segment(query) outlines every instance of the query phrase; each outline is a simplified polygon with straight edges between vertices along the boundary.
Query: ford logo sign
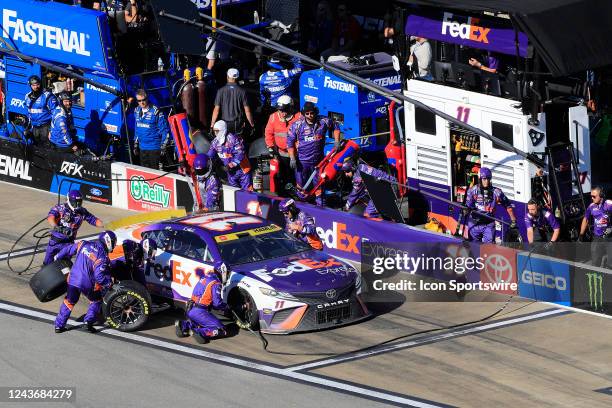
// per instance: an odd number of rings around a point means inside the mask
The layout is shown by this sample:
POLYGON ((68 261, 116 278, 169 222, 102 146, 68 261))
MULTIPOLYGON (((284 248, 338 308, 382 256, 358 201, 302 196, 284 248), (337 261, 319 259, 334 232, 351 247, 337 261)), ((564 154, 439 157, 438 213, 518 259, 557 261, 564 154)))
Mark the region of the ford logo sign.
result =
POLYGON ((326 297, 330 299, 332 299, 336 298, 337 294, 335 289, 330 289, 325 292, 326 297))
POLYGON ((98 197, 102 195, 103 194, 101 190, 97 188, 91 188, 90 191, 90 193, 94 196, 98 197))

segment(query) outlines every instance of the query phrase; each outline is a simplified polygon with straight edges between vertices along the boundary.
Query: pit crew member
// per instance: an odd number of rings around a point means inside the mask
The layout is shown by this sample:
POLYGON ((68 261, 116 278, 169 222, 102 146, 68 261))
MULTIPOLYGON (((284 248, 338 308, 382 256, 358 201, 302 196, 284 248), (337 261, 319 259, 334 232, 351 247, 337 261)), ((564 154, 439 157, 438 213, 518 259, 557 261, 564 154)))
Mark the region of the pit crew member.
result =
POLYGON ((115 277, 120 280, 133 280, 141 284, 146 287, 146 282, 145 273, 146 263, 154 260, 157 250, 157 244, 153 239, 147 238, 138 242, 127 239, 122 242, 122 247, 124 256, 122 260, 111 261, 111 269, 115 277))
POLYGON ((220 159, 227 170, 228 184, 234 187, 238 187, 244 190, 253 191, 252 184, 251 167, 248 158, 246 157, 243 139, 238 135, 228 132, 226 121, 220 120, 214 124, 213 129, 215 136, 207 153, 208 158, 213 159, 216 155, 220 159))
POLYGON ((110 270, 110 261, 108 255, 116 246, 117 238, 113 231, 104 231, 99 235, 98 240, 90 242, 82 241, 65 247, 57 254, 56 259, 69 258, 76 255, 75 261, 68 278, 68 286, 67 293, 55 321, 55 333, 61 333, 66 330, 65 326, 74 306, 78 301, 81 293, 86 296, 90 304, 84 319, 88 331, 95 333, 94 324, 100 311, 103 296, 112 285, 110 270))
POLYGON ((357 204, 363 204, 366 206, 363 214, 364 217, 374 219, 382 219, 380 214, 377 210, 372 199, 370 197, 364 181, 362 177, 362 172, 382 180, 386 180, 392 182, 397 182, 395 178, 383 171, 364 164, 357 165, 351 158, 347 158, 342 165, 342 169, 347 176, 352 179, 352 190, 347 199, 344 210, 348 211, 357 204))
POLYGON ((53 262, 55 256, 61 249, 74 243, 78 231, 83 221, 87 221, 91 225, 101 228, 104 226, 103 222, 98 218, 91 214, 87 209, 82 206, 83 199, 79 190, 70 190, 67 196, 67 201, 63 204, 54 205, 50 210, 47 217, 47 221, 53 229, 47 247, 43 265, 53 262))
POLYGON ((194 160, 194 164, 193 165, 197 183, 198 183, 198 191, 201 199, 202 207, 198 210, 207 211, 213 211, 219 209, 220 197, 220 182, 213 171, 212 164, 207 155, 203 154, 198 154, 194 160))
POLYGON ((134 146, 134 155, 140 155, 140 163, 142 166, 154 169, 159 169, 159 165, 160 157, 165 153, 167 144, 169 143, 169 131, 166 117, 158 107, 149 103, 148 95, 145 90, 139 89, 136 93, 136 100, 138 105, 134 110, 135 125, 134 146))
POLYGON ((607 267, 612 267, 612 233, 611 215, 612 211, 612 200, 606 199, 602 188, 597 186, 591 189, 591 195, 592 203, 587 207, 580 229, 579 241, 584 241, 584 235, 591 219, 593 223, 593 241, 591 245, 591 257, 594 266, 601 266, 604 253, 608 255, 607 267))
POLYGON ((62 92, 58 95, 59 105, 54 109, 49 136, 49 140, 54 148, 59 151, 68 153, 77 151, 78 147, 75 142, 76 132, 74 125, 74 120, 72 112, 72 96, 67 92, 62 92))
POLYGON ((298 209, 293 199, 286 199, 280 202, 279 208, 285 217, 285 230, 290 234, 309 244, 314 249, 319 250, 323 250, 323 243, 317 233, 314 218, 303 211, 298 209))
POLYGON ((302 71, 303 67, 299 58, 292 58, 293 69, 285 69, 278 58, 279 57, 271 56, 268 62, 268 71, 262 74, 259 79, 260 89, 260 98, 262 106, 269 106, 273 107, 277 106, 279 98, 283 96, 292 97, 292 87, 294 82, 302 71))
POLYGON ((527 237, 530 244, 534 242, 557 242, 560 234, 560 224, 554 215, 551 211, 542 209, 538 204, 537 200, 531 199, 528 203, 527 207, 528 211, 525 215, 524 220, 527 233, 527 237), (552 237, 549 238, 549 230, 553 230, 552 237), (538 236, 535 235, 536 231, 538 232, 538 236))
POLYGON ((32 127, 31 132, 35 144, 44 146, 48 144, 50 127, 54 109, 58 106, 58 102, 54 94, 47 90, 43 90, 40 77, 33 75, 27 79, 31 89, 25 96, 25 106, 28 111, 28 116, 32 127))

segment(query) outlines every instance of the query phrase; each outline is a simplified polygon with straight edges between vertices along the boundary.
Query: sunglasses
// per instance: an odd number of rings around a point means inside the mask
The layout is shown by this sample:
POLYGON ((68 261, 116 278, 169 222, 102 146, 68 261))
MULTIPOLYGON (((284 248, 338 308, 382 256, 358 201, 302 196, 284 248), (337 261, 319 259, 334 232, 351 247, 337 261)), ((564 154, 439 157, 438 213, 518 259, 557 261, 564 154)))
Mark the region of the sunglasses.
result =
POLYGON ((305 112, 304 115, 307 116, 315 116, 315 112, 309 111, 311 112, 305 112))
POLYGON ((143 98, 145 99, 137 99, 137 102, 141 103, 139 102, 145 102, 149 99, 147 98, 143 98))

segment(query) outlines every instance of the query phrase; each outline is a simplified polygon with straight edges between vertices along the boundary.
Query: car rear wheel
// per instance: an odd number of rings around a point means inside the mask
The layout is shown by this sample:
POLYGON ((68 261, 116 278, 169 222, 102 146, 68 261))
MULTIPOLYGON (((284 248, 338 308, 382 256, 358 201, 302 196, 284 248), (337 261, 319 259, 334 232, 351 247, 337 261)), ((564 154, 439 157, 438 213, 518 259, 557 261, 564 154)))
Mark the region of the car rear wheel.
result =
POLYGON ((151 310, 151 298, 146 288, 138 282, 128 280, 116 283, 107 293, 104 297, 103 302, 103 313, 107 324, 112 327, 120 331, 129 332, 141 329, 147 323, 151 310))
POLYGON ((239 287, 235 292, 233 292, 229 302, 229 306, 232 312, 232 317, 240 328, 248 330, 257 330, 259 327, 259 314, 255 302, 247 291, 239 287))
POLYGON ((67 287, 67 280, 66 278, 73 264, 70 260, 62 259, 44 266, 30 279, 29 284, 33 292, 40 302, 48 302, 57 298, 66 293, 67 287))

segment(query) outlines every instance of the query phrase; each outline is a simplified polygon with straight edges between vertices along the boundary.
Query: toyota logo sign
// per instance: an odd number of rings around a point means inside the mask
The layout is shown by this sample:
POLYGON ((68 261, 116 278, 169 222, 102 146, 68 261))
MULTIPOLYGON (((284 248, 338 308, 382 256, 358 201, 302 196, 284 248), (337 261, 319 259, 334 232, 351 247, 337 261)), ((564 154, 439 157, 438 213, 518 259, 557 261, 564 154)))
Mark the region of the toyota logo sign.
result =
POLYGON ((490 282, 510 282, 512 279, 512 267, 510 263, 504 256, 497 254, 490 254, 485 263, 485 272, 486 276, 490 282))
POLYGON ((325 292, 326 297, 329 299, 335 299, 337 295, 336 290, 334 289, 330 289, 325 292))

